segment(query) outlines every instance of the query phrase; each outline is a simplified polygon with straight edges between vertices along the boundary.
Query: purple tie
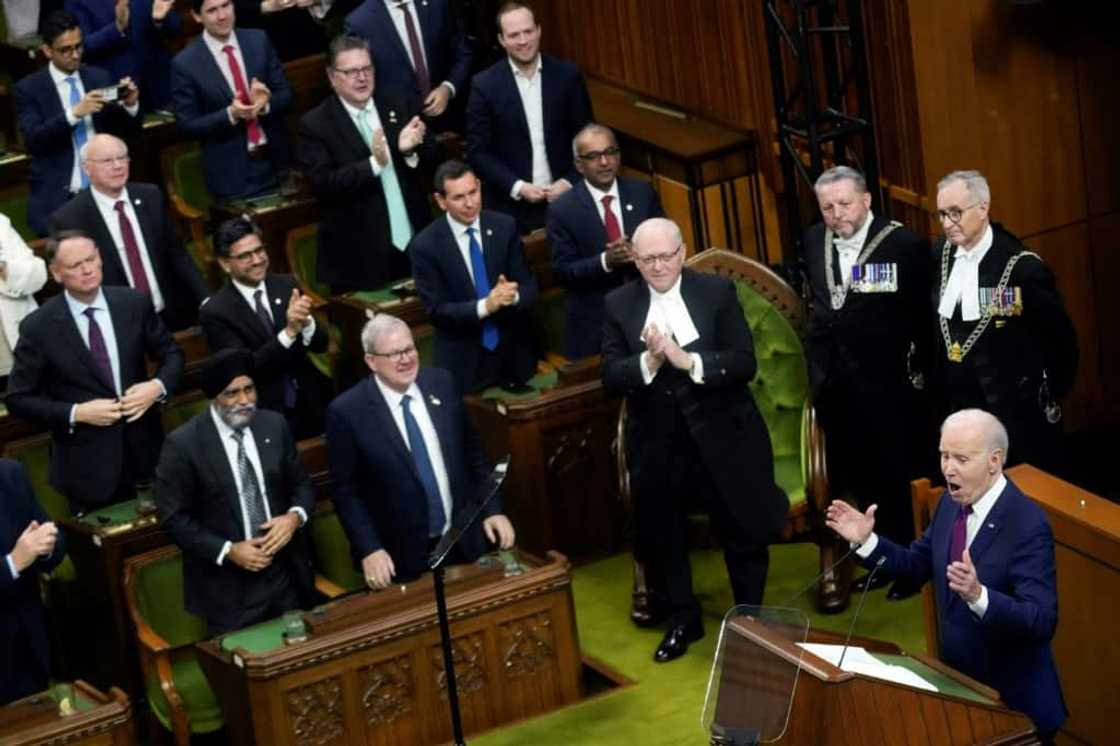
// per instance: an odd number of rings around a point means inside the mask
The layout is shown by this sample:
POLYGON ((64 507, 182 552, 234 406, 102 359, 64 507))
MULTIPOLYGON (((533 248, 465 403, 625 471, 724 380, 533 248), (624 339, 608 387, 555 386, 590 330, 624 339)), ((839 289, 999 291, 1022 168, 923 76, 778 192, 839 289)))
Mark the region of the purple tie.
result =
POLYGON ((966 547, 966 540, 967 518, 973 511, 971 504, 965 506, 961 506, 953 523, 949 556, 950 563, 962 561, 963 552, 966 547))
POLYGON ((83 311, 89 321, 89 349, 95 365, 95 374, 109 389, 116 393, 116 388, 106 345, 99 326, 94 317, 96 309, 89 307, 83 311))

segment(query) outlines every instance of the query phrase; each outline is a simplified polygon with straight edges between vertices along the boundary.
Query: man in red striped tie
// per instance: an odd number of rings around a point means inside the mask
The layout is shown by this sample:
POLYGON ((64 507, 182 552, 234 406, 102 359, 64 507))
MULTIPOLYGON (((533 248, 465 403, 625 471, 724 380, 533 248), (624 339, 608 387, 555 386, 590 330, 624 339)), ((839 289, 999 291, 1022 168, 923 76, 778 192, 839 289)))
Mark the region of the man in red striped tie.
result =
POLYGON ((290 164, 290 153, 282 116, 292 103, 292 90, 273 46, 265 33, 256 29, 235 29, 236 17, 232 0, 192 0, 192 17, 203 26, 203 34, 174 58, 172 65, 172 109, 183 135, 202 140, 202 159, 207 189, 216 197, 228 199, 248 197, 274 189, 278 185, 277 173, 290 164))

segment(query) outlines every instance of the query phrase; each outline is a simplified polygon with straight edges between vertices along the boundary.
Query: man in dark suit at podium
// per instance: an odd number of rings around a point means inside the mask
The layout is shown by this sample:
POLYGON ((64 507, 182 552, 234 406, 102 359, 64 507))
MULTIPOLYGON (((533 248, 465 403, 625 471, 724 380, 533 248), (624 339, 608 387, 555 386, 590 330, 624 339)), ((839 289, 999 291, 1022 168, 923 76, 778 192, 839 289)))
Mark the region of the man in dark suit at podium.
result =
MULTIPOLYGON (((334 503, 349 540, 354 560, 371 588, 381 588, 416 577, 427 569, 427 557, 459 512, 476 501, 490 469, 478 435, 467 416, 462 396, 447 370, 421 368, 410 328, 398 318, 380 313, 365 324, 361 335, 366 364, 373 373, 332 401, 327 412, 327 438, 334 503)), ((484 537, 506 550, 514 544, 515 532, 496 495, 483 510, 484 517, 461 537, 455 556, 458 561, 473 561, 484 551, 484 537)))
POLYGON ((906 577, 918 583, 931 582, 938 614, 941 656, 947 664, 998 690, 1007 706, 1025 713, 1048 738, 1068 717, 1050 645, 1056 629, 1058 609, 1053 534, 1043 511, 1002 474, 1009 446, 1006 428, 993 415, 973 408, 951 414, 942 425, 940 448, 941 468, 947 487, 924 534, 905 548, 875 533, 875 504, 862 513, 841 501, 834 501, 827 510, 827 525, 848 541, 858 544, 857 554, 869 569, 882 561, 882 572, 890 576, 906 577))
POLYGON ((552 246, 554 275, 558 284, 565 288, 564 355, 573 360, 600 353, 603 325, 603 300, 606 292, 637 277, 629 238, 645 219, 664 215, 657 194, 647 181, 617 177, 622 156, 613 133, 608 127, 592 123, 583 128, 572 142, 576 168, 583 177, 582 181, 549 205, 547 225, 549 242, 552 246))
POLYGON ((761 605, 769 563, 768 544, 777 537, 788 513, 788 499, 775 482, 772 448, 768 430, 747 385, 757 372, 753 341, 732 282, 726 278, 684 269, 685 248, 678 225, 664 218, 653 218, 640 225, 633 236, 635 262, 642 277, 607 294, 601 372, 607 393, 626 397, 628 416, 626 444, 641 556, 649 559, 669 605, 668 630, 654 656, 658 663, 679 658, 703 633, 700 605, 693 592, 685 532, 685 496, 705 500, 721 542, 736 604, 761 605))

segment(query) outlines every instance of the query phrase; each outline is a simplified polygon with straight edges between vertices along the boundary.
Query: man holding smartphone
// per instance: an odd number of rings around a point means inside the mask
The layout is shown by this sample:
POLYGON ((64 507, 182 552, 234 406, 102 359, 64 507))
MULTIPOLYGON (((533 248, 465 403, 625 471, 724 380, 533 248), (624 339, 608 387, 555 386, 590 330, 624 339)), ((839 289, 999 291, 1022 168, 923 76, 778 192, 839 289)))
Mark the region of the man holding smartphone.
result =
POLYGON ((80 167, 80 150, 96 132, 108 132, 124 139, 140 134, 139 89, 127 76, 116 81, 103 69, 82 65, 84 41, 77 19, 68 11, 54 11, 44 21, 41 28, 43 40, 40 50, 49 61, 47 67, 24 78, 14 88, 18 121, 32 159, 30 170, 31 193, 28 204, 28 223, 39 236, 47 235, 51 213, 88 185, 88 177, 80 167))

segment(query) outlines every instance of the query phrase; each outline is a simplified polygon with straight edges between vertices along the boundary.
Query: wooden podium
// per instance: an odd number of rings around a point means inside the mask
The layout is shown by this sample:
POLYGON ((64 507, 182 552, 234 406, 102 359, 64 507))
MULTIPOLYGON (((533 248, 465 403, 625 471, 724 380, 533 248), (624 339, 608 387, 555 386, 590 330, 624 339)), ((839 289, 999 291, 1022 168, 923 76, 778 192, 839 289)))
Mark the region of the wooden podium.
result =
MULTIPOLYGON (((1088 744, 1116 743, 1117 738, 1113 721, 1117 690, 1106 682, 1120 667, 1120 640, 1115 633, 1115 621, 1120 615, 1120 506, 1024 463, 1006 470, 1006 476, 1045 511, 1054 536, 1059 609, 1057 630, 1051 645, 1070 717, 1060 731, 1088 744)), ((927 525, 943 490, 924 479, 911 483, 916 528, 920 533, 927 525)), ((923 591, 926 614, 927 651, 936 656, 939 636, 932 596, 927 588, 923 591)))
MULTIPOLYGON (((851 640, 882 661, 916 673, 938 688, 936 692, 845 671, 796 645, 797 634, 785 634, 781 628, 747 615, 728 620, 722 633, 723 665, 713 706, 714 724, 760 728, 767 743, 813 746, 833 744, 857 744, 863 746, 996 744, 1014 746, 1040 743, 1029 718, 1002 705, 996 692, 929 657, 907 655, 891 643, 863 638, 851 640)), ((838 644, 844 641, 832 633, 812 633, 808 641, 838 644)))
POLYGON ((111 688, 107 694, 96 689, 82 680, 71 683, 57 684, 49 690, 16 701, 0 707, 0 746, 35 746, 43 744, 67 744, 71 746, 131 746, 136 743, 132 710, 128 697, 119 689, 111 688), (65 711, 61 703, 64 698, 69 705, 65 711))
MULTIPOLYGON (((309 634, 306 640, 285 646, 283 618, 198 644, 200 662, 224 711, 230 744, 282 746, 335 743, 377 745, 445 743, 452 735, 431 575, 414 582, 379 592, 361 592, 339 599, 303 615, 309 634)), ((470 734, 573 703, 581 697, 581 664, 570 586, 569 564, 563 556, 552 552, 547 561, 522 557, 523 574, 506 577, 502 567, 477 564, 447 568, 447 593, 459 696, 465 730, 470 734)))

